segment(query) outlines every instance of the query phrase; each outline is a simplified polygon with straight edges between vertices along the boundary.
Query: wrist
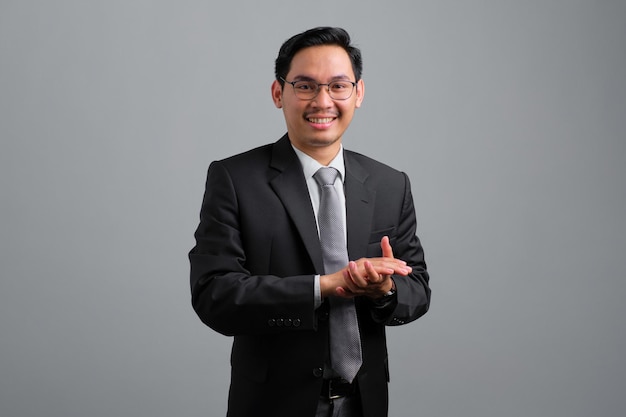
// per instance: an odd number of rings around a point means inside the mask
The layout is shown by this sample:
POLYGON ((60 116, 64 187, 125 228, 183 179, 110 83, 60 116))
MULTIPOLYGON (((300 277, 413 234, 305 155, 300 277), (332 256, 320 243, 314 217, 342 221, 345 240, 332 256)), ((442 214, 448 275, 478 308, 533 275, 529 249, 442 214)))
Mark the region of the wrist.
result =
POLYGON ((320 285, 320 292, 323 299, 327 297, 336 295, 336 291, 337 287, 341 286, 342 282, 338 282, 337 278, 336 278, 335 274, 330 274, 326 275, 320 275, 319 279, 320 285))
POLYGON ((391 284, 389 287, 389 289, 383 294, 382 294, 380 298, 383 299, 391 297, 395 295, 396 293, 396 288, 394 280, 390 278, 389 280, 391 284))

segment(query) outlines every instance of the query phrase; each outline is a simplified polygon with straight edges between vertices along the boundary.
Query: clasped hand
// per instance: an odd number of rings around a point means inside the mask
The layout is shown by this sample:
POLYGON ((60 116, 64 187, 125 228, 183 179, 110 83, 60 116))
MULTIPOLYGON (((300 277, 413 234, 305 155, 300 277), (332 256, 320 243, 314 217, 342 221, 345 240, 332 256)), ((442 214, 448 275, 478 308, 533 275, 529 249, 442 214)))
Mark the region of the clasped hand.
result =
POLYGON ((320 283, 322 297, 333 296, 347 297, 364 296, 372 298, 378 298, 390 291, 393 285, 391 275, 407 276, 413 269, 404 261, 394 258, 393 251, 387 236, 381 238, 382 258, 362 258, 356 261, 350 261, 346 267, 332 274, 320 276, 320 283))

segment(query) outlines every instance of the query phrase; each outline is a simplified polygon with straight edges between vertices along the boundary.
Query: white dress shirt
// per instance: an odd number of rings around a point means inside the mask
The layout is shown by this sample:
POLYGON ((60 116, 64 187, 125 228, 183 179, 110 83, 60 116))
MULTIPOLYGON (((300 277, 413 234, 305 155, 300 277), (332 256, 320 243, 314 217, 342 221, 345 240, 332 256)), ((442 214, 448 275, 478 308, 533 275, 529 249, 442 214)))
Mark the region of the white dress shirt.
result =
MULTIPOLYGON (((292 146, 301 163, 312 204, 317 224, 317 220, 320 202, 320 193, 319 186, 313 176, 318 170, 324 166, 310 156, 296 148, 292 146)), ((345 168, 343 153, 343 147, 341 146, 340 150, 333 160, 329 163, 328 167, 332 167, 338 170, 339 174, 335 181, 334 186, 337 191, 342 211, 342 220, 344 233, 344 237, 347 237, 345 200, 344 186, 345 168)), ((314 290, 315 302, 315 308, 319 307, 322 302, 319 275, 315 276, 315 286, 314 290)), ((337 271, 325 271, 329 274, 337 271)), ((318 226, 318 236, 319 234, 319 224, 318 226)))

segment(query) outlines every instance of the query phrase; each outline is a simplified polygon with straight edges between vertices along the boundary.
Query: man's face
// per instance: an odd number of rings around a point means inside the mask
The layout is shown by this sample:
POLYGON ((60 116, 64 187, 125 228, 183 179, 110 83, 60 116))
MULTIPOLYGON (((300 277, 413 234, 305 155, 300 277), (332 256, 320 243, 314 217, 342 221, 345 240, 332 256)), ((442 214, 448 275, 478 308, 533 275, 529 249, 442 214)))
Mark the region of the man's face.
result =
MULTIPOLYGON (((272 86, 272 96, 276 107, 283 109, 285 119, 290 140, 295 147, 309 154, 317 153, 322 148, 328 148, 336 153, 339 148, 343 134, 351 122, 355 109, 359 107, 363 99, 364 87, 361 79, 349 99, 343 100, 331 100, 326 86, 321 87, 318 95, 313 100, 303 100, 295 96, 292 86, 286 82, 283 88, 276 80, 272 86)), ((346 51, 342 47, 331 45, 324 45, 305 48, 299 51, 292 59, 290 70, 285 79, 290 82, 302 80, 311 80, 324 84, 340 80, 355 81, 355 77, 350 59, 346 51)))

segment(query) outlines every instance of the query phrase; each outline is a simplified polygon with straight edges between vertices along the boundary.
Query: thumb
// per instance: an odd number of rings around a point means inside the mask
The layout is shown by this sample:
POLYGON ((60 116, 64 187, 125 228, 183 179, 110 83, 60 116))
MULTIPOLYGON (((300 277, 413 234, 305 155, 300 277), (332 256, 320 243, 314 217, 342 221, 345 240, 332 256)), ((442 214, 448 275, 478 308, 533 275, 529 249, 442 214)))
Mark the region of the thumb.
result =
POLYGON ((389 258, 393 258, 394 257, 392 248, 390 244, 388 236, 384 236, 381 240, 381 245, 382 253, 383 257, 389 258))

